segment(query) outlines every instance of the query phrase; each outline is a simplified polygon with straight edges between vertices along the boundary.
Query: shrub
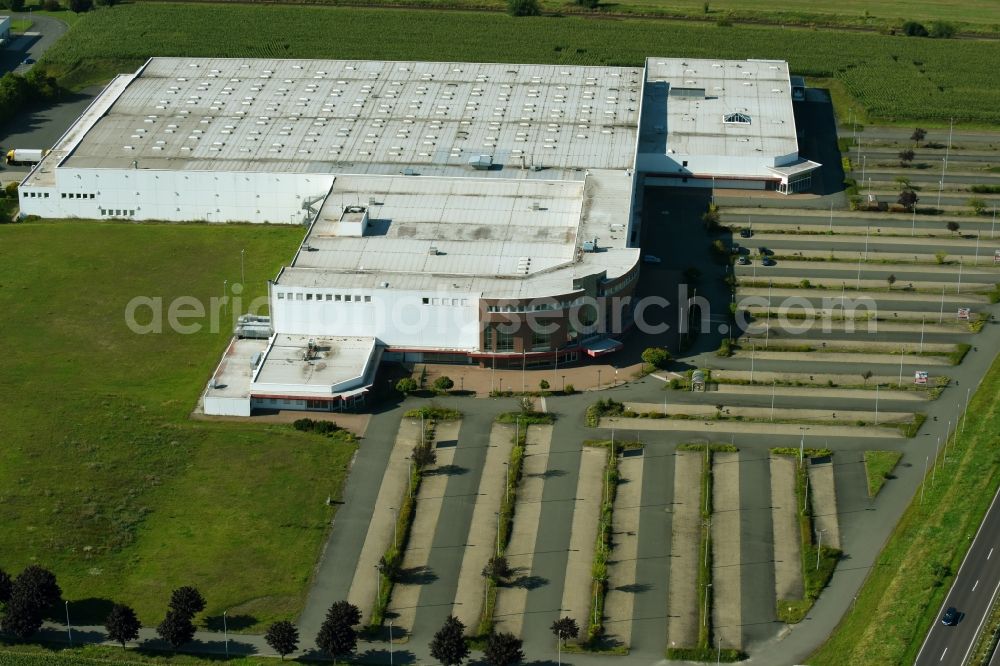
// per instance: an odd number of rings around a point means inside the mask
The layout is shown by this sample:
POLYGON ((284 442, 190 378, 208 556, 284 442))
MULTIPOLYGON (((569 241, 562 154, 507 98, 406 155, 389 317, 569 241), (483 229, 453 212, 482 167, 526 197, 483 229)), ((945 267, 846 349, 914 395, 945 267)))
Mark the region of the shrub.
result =
POLYGON ((651 347, 644 350, 641 355, 642 361, 653 368, 663 368, 671 359, 671 355, 667 350, 661 347, 651 347))
POLYGON ((84 13, 90 11, 93 7, 93 0, 69 0, 69 9, 75 13, 84 13))
POLYGON ((55 12, 61 11, 62 7, 58 0, 45 0, 42 4, 42 8, 46 11, 55 12))
POLYGON ((540 9, 537 0, 508 0, 508 13, 512 16, 520 17, 527 16, 536 16, 540 14, 540 9))
POLYGON ((728 357, 732 356, 733 352, 732 345, 729 339, 727 338, 721 342, 719 349, 716 351, 716 355, 720 357, 728 357))
POLYGON ((925 26, 918 22, 910 20, 905 22, 902 26, 902 32, 908 36, 925 37, 929 34, 925 26))
POLYGON ((572 394, 576 392, 575 389, 574 385, 570 384, 566 384, 565 386, 564 393, 568 394, 572 394))
POLYGON ((982 215, 985 210, 987 206, 986 202, 982 199, 977 197, 973 197, 967 202, 970 207, 975 215, 982 215))
POLYGON ((397 391, 406 395, 418 389, 417 381, 410 377, 405 377, 398 381, 395 387, 397 391))
POLYGON ((953 37, 956 31, 956 27, 951 23, 943 21, 936 21, 931 24, 929 31, 929 36, 933 38, 949 38, 953 37))
POLYGON ((539 383, 539 388, 543 391, 547 391, 550 387, 550 385, 548 381, 544 379, 542 379, 539 383))
POLYGON ((446 392, 452 388, 453 388, 454 384, 453 380, 446 376, 440 376, 434 380, 433 385, 434 390, 440 393, 446 392))

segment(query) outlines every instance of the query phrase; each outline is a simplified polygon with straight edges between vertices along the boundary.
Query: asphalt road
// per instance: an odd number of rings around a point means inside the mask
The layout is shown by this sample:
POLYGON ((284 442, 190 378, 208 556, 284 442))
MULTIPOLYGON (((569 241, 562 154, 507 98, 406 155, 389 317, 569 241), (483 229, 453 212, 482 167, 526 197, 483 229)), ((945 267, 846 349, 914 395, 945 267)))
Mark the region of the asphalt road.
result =
POLYGON ((0 72, 15 71, 22 73, 28 70, 31 66, 21 64, 27 57, 37 61, 51 45, 55 43, 68 29, 67 24, 60 20, 52 17, 26 13, 9 13, 13 21, 30 20, 32 24, 31 28, 23 35, 13 37, 8 47, 0 51, 0 72))
POLYGON ((960 666, 967 662, 983 624, 1000 587, 1000 510, 995 497, 958 573, 941 609, 915 661, 916 666, 941 664, 960 666), (959 623, 954 626, 947 626, 938 621, 947 607, 955 607, 961 614, 959 623))

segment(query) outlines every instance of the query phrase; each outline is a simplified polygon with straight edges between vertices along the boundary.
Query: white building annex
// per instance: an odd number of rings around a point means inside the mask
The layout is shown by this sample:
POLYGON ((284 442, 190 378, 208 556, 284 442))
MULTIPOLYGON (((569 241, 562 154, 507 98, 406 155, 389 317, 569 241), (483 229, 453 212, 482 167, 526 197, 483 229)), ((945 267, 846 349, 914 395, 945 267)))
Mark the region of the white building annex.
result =
POLYGON ((817 164, 798 158, 790 79, 784 61, 647 60, 645 68, 405 62, 152 58, 137 72, 115 78, 24 180, 19 190, 22 214, 65 218, 280 223, 309 227, 298 252, 269 285, 270 318, 247 318, 216 369, 203 398, 206 413, 248 415, 255 409, 343 410, 363 400, 380 360, 427 361, 522 367, 568 363, 614 351, 631 322, 630 297, 639 273, 637 188, 662 182, 799 191, 817 164))

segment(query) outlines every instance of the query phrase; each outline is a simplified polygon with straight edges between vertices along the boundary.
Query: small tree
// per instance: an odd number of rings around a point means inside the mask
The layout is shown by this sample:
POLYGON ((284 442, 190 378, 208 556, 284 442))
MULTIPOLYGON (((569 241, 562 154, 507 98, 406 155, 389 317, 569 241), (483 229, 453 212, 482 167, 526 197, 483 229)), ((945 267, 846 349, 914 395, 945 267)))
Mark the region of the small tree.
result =
POLYGON ((510 577, 512 573, 509 563, 506 557, 502 556, 492 556, 482 570, 482 576, 496 582, 504 580, 510 577))
POLYGON ((319 648, 331 655, 335 662, 341 656, 348 655, 356 649, 357 641, 357 633, 353 627, 359 623, 361 618, 360 609, 346 601, 337 601, 328 610, 324 621, 316 637, 316 643, 319 648))
POLYGON ((521 415, 526 415, 532 413, 534 410, 534 401, 532 397, 528 396, 523 396, 518 399, 518 405, 521 415))
POLYGON ((928 31, 921 23, 911 20, 905 22, 902 26, 902 30, 905 35, 909 36, 924 37, 928 36, 928 31))
POLYGON ((671 360, 671 356, 667 350, 661 347, 651 347, 645 349, 641 355, 643 362, 654 369, 658 369, 663 367, 671 360))
POLYGON ((940 265, 944 264, 946 259, 948 255, 945 252, 939 251, 935 253, 935 257, 936 263, 940 265))
POLYGON ((172 609, 167 612, 167 614, 165 618, 156 629, 158 635, 166 641, 176 650, 181 646, 189 642, 193 639, 195 632, 195 627, 191 621, 190 617, 179 611, 172 609))
POLYGON ((24 11, 25 5, 25 0, 9 0, 8 4, 9 8, 12 12, 20 12, 24 11))
POLYGON ((909 167, 911 164, 915 156, 915 152, 911 149, 904 149, 898 153, 900 162, 900 166, 905 167, 909 167))
POLYGON ((84 13, 90 11, 93 7, 93 0, 69 0, 69 9, 75 13, 84 13))
POLYGON ((434 380, 433 387, 437 393, 443 393, 453 388, 454 384, 453 380, 447 376, 442 375, 434 380))
POLYGON ((411 377, 405 377, 398 381, 395 387, 398 392, 408 395, 417 390, 418 386, 417 382, 411 377))
POLYGON ((888 284, 889 290, 891 291, 894 284, 897 280, 896 276, 894 274, 890 274, 886 279, 888 284))
POLYGON ((957 233, 959 231, 960 227, 959 223, 954 221, 948 221, 945 226, 947 230, 953 233, 957 233))
POLYGON ((933 38, 949 38, 953 37, 956 31, 955 25, 951 23, 943 21, 936 21, 930 24, 929 36, 933 38))
POLYGON ((518 17, 529 16, 536 16, 540 14, 540 9, 537 0, 508 0, 508 13, 512 16, 518 17))
POLYGON ((14 596, 7 602, 0 626, 0 630, 23 640, 32 637, 42 626, 42 613, 35 605, 24 599, 14 596))
POLYGON ((873 376, 873 372, 871 370, 867 370, 861 373, 861 377, 863 378, 865 386, 867 385, 867 381, 873 376))
POLYGON ((983 199, 975 197, 968 200, 968 204, 972 210, 975 215, 982 215, 986 209, 987 205, 983 199))
POLYGON ((464 636, 465 626, 462 622, 450 614, 446 619, 444 624, 435 634, 430 644, 430 654, 444 666, 456 666, 462 663, 468 656, 470 651, 464 636))
POLYGON ((901 191, 898 197, 898 203, 909 210, 913 210, 914 207, 919 200, 919 198, 914 190, 908 188, 901 191))
POLYGON ((918 127, 914 129, 910 139, 916 143, 918 143, 924 140, 927 134, 925 129, 918 127))
POLYGON ((521 639, 509 633, 495 633, 488 636, 484 656, 489 666, 511 666, 521 663, 524 659, 521 639))
POLYGON ((265 635, 265 640, 272 649, 279 654, 282 660, 286 655, 296 651, 298 644, 299 634, 297 629, 294 624, 286 620, 274 622, 270 625, 265 635))
POLYGON ((11 585, 10 603, 17 603, 24 608, 32 608, 40 613, 56 605, 61 599, 61 590, 53 573, 37 565, 32 565, 27 567, 16 577, 11 585))
POLYGON ((114 604, 105 621, 105 628, 109 639, 121 644, 124 651, 127 642, 137 640, 141 624, 132 608, 122 604, 114 604))
POLYGON ((564 645, 566 640, 575 639, 579 634, 579 627, 577 622, 572 617, 566 616, 554 621, 551 627, 551 631, 557 638, 560 649, 564 645))
POLYGON ((4 570, 0 569, 0 604, 4 604, 8 602, 11 596, 12 580, 10 576, 4 570))
POLYGON ((430 442, 425 441, 416 445, 411 454, 411 459, 418 470, 427 467, 436 463, 436 454, 430 442))
POLYGON ((540 390, 545 391, 549 390, 550 386, 549 382, 547 380, 544 379, 540 380, 539 385, 540 390))
POLYGON ((169 605, 169 609, 188 618, 192 618, 198 613, 204 610, 206 605, 205 600, 201 593, 195 588, 191 586, 184 586, 174 590, 171 595, 169 605))

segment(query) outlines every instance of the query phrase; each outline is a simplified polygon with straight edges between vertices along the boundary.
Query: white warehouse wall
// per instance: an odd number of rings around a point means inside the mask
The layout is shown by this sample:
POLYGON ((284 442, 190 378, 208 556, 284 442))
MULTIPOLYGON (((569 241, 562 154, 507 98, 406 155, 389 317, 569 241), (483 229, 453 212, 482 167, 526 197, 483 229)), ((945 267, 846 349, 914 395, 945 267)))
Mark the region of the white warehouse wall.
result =
POLYGON ((375 337, 384 344, 395 347, 479 349, 479 295, 466 292, 425 292, 390 289, 371 290, 291 287, 276 284, 271 287, 271 308, 272 324, 277 334, 328 336, 333 330, 339 336, 375 337), (326 294, 341 296, 341 301, 326 300, 326 294), (344 302, 345 296, 350 296, 352 301, 344 302), (309 293, 314 299, 305 300, 309 293), (357 295, 361 301, 352 300, 357 295))
POLYGON ((796 161, 798 157, 797 152, 789 155, 771 156, 762 155, 741 157, 729 156, 666 154, 654 153, 639 153, 636 162, 638 171, 653 174, 703 175, 736 176, 766 178, 775 178, 774 174, 769 171, 768 167, 782 166, 796 161), (683 166, 683 161, 687 161, 687 166, 683 166))
POLYGON ((51 217, 82 218, 95 219, 121 217, 138 220, 281 223, 298 225, 312 217, 301 207, 305 200, 326 195, 334 180, 334 175, 320 174, 174 171, 143 169, 102 169, 62 167, 56 170, 56 186, 48 198, 30 197, 31 188, 21 188, 20 200, 22 213, 51 217))

